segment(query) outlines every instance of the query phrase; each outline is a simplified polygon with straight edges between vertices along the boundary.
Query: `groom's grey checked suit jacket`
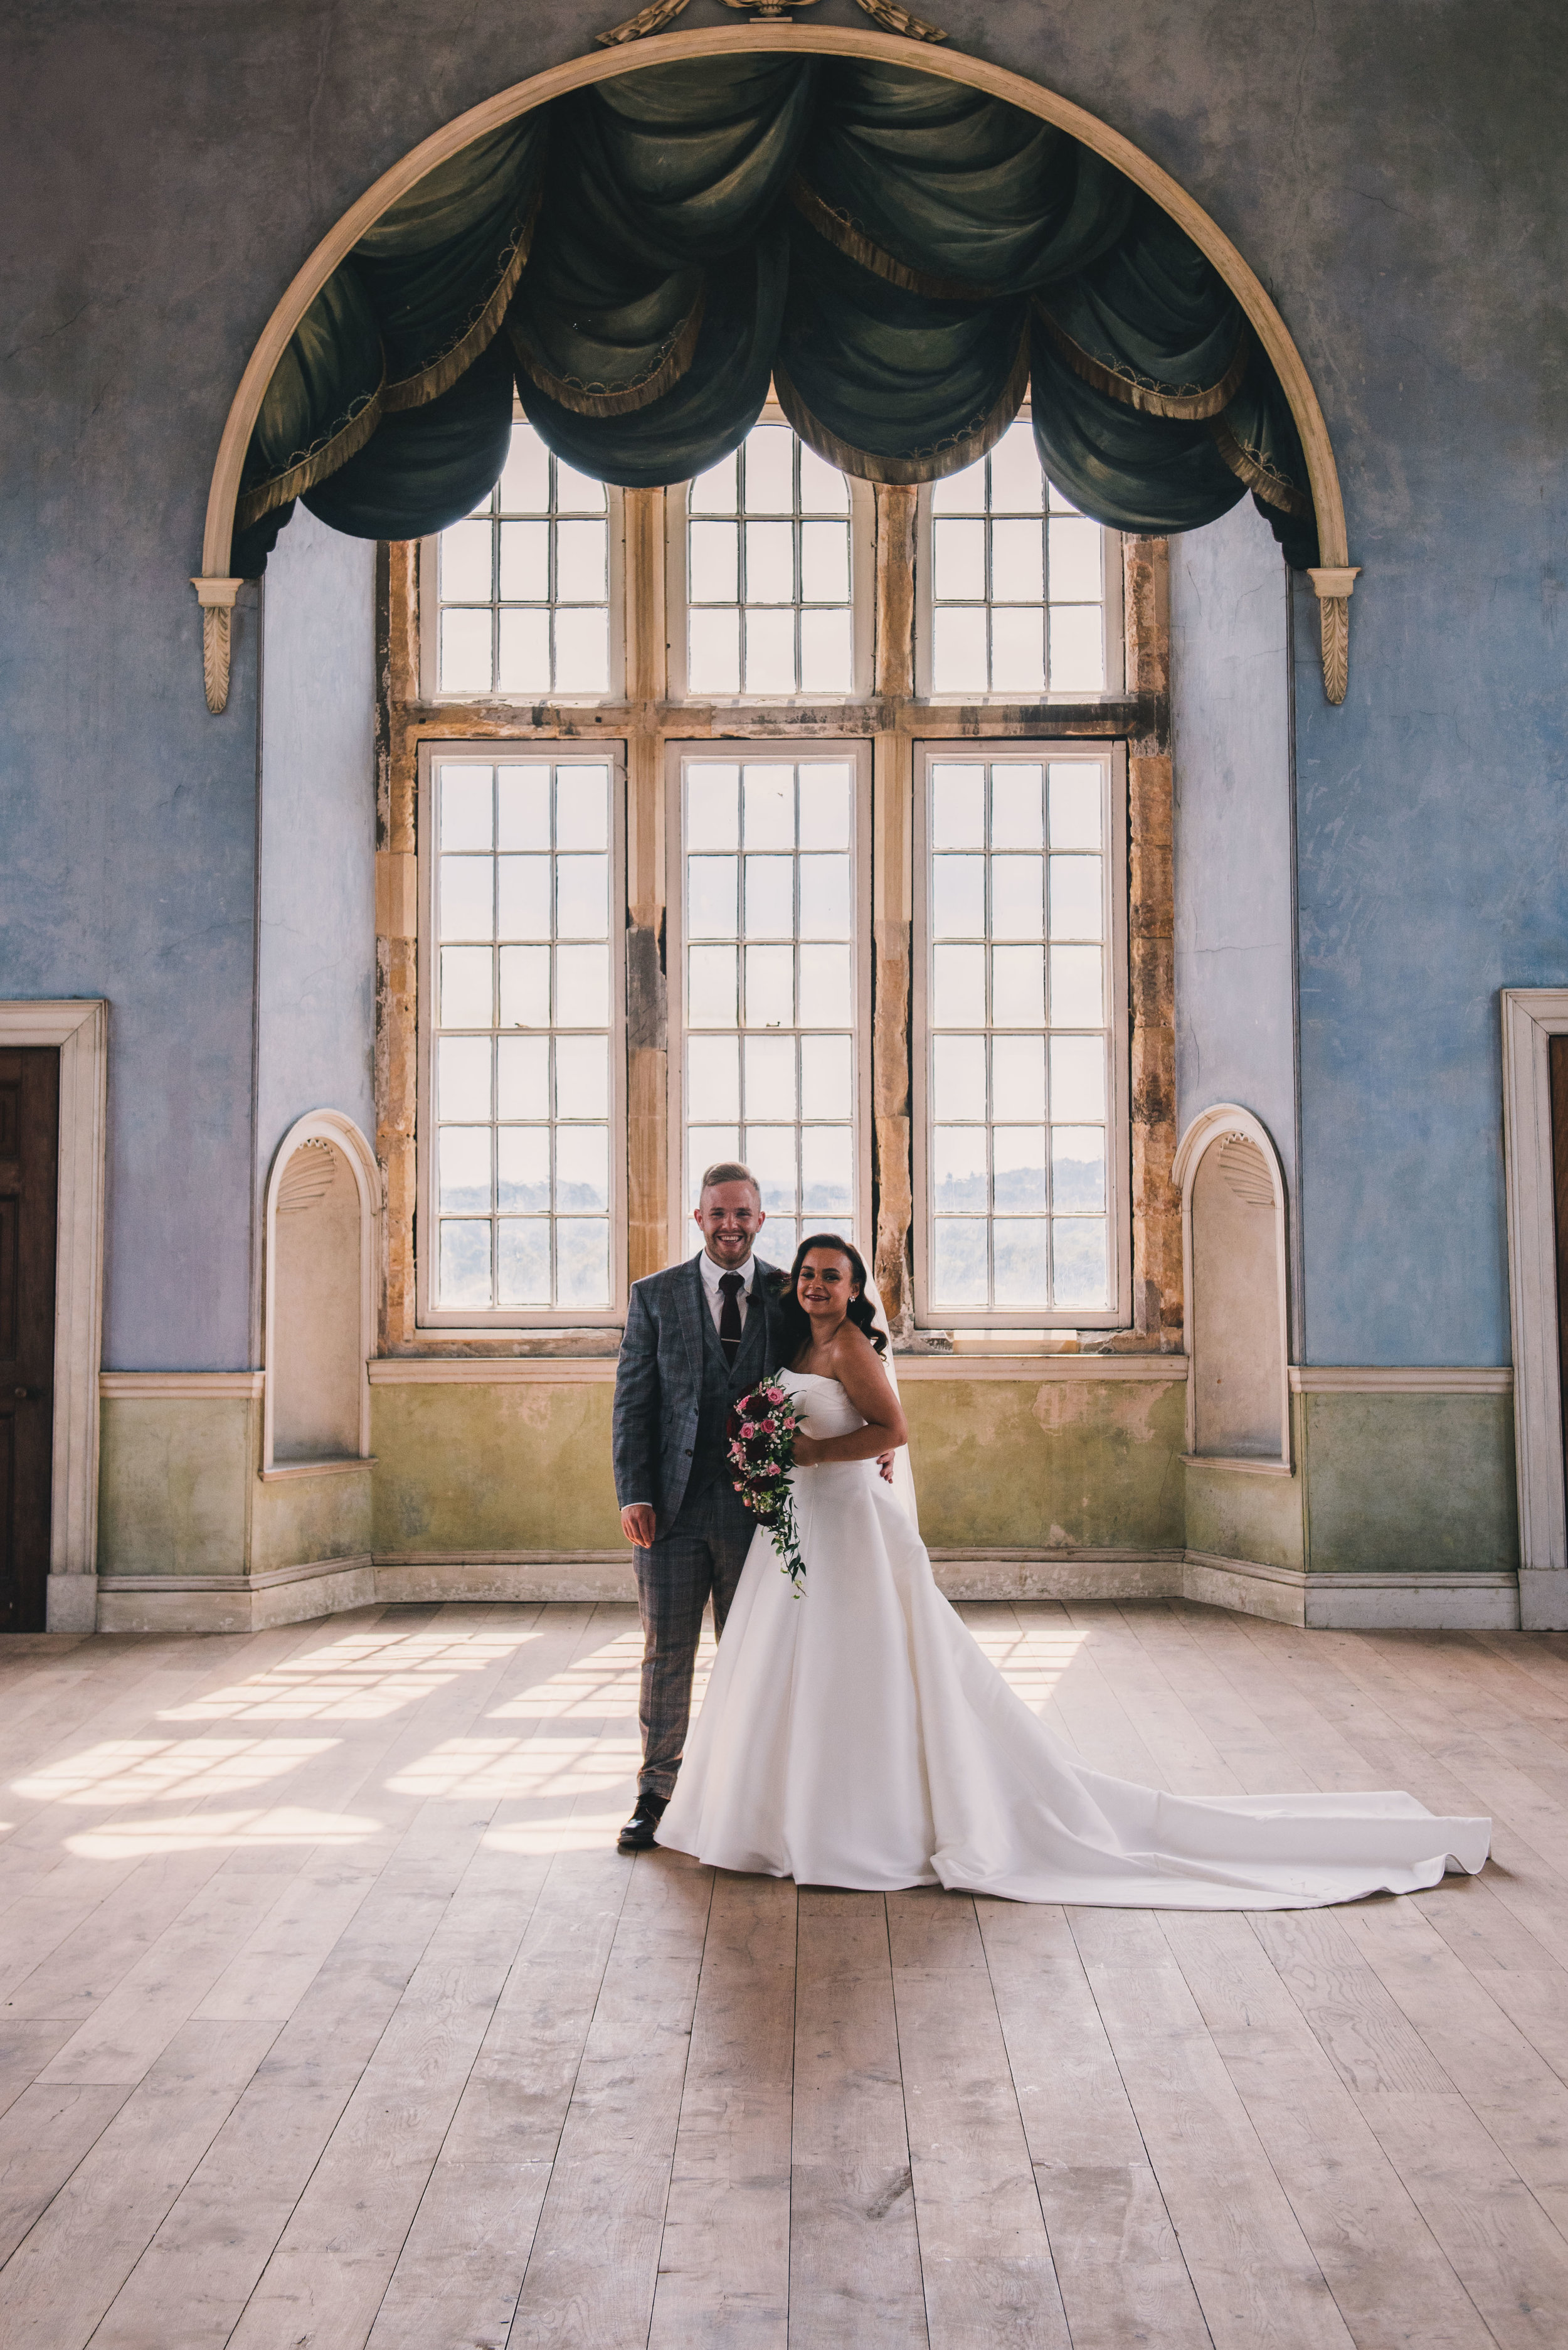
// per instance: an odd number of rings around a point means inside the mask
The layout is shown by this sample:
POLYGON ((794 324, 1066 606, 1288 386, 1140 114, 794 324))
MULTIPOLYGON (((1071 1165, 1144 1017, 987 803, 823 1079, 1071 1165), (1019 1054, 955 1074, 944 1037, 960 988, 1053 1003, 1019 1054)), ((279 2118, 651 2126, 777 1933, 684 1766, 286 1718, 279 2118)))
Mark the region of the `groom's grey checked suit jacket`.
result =
POLYGON ((739 1352, 732 1368, 725 1361, 703 1291, 699 1259, 695 1256, 633 1285, 617 1375, 613 1428, 614 1469, 618 1504, 653 1503, 660 1538, 670 1534, 690 1488, 694 1494, 727 1469, 724 1451, 728 1406, 782 1360, 783 1329, 780 1301, 788 1275, 754 1256, 753 1284, 739 1352))

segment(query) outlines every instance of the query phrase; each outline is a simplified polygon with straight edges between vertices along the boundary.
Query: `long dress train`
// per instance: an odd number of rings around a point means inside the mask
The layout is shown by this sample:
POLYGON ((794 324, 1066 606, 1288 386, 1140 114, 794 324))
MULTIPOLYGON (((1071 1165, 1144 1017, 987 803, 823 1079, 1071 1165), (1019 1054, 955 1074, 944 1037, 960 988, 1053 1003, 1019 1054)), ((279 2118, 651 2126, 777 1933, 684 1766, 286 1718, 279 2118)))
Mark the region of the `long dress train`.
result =
MULTIPOLYGON (((1437 1817, 1406 1793, 1300 1794, 1211 1798, 1179 1797, 1090 1770, 1007 1686, 936 1586, 928 1555, 909 1518, 870 1462, 820 1465, 794 1472, 795 1509, 806 1573, 804 1596, 795 1595, 764 1531, 754 1537, 659 1842, 728 1869, 793 1877, 803 1883, 879 1891, 932 1884, 1025 1901, 1199 1909, 1297 1908, 1430 1887, 1452 1866, 1475 1874, 1490 1849, 1489 1819, 1437 1817)), ((839 1383, 816 1374, 784 1373, 809 1434, 829 1438, 864 1424, 839 1383)))

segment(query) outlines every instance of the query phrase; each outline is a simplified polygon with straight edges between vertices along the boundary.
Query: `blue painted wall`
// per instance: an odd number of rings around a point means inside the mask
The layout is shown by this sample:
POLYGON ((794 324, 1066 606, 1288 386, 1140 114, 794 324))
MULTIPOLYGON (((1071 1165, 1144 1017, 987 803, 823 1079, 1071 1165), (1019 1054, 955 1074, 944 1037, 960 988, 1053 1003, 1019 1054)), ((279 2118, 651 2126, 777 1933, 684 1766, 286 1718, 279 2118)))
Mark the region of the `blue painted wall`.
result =
POLYGON ((327 1107, 348 1114, 374 1147, 375 845, 373 545, 333 534, 302 509, 279 541, 263 585, 260 913, 258 939, 255 1138, 258 1196, 285 1132, 306 1111, 327 1107))
MULTIPOLYGON (((1558 0, 1210 1, 1200 11, 1130 0, 971 0, 933 9, 957 46, 1036 77, 1116 124, 1172 172, 1237 240, 1277 299, 1321 390, 1339 458, 1356 562, 1350 699, 1340 712, 1323 703, 1310 604, 1296 624, 1305 1347, 1311 1361, 1483 1363, 1506 1359, 1496 989, 1568 979, 1562 684, 1568 336, 1561 293, 1568 198, 1560 157, 1568 60, 1558 0)), ((16 0, 0 33, 0 138, 7 234, 0 253, 0 398, 7 413, 0 505, 0 993, 106 993, 114 1003, 107 1360, 120 1367, 226 1367, 250 1360, 251 1184, 266 1143, 255 1122, 256 653, 254 619, 242 617, 230 712, 212 721, 201 701, 198 617, 192 594, 210 464, 234 386, 270 309, 313 243, 389 162, 462 107, 591 45, 614 0, 473 0, 460 15, 440 0, 16 0)), ((866 26, 849 0, 826 0, 812 21, 866 26)), ((685 25, 734 21, 714 0, 694 0, 685 25)))

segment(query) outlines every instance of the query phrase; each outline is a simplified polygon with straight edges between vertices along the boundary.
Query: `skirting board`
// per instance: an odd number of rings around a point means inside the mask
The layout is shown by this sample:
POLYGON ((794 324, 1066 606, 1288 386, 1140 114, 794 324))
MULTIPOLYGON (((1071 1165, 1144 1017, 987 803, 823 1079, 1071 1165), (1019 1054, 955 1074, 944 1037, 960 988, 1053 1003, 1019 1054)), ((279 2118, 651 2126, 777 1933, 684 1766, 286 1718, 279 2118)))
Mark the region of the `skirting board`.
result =
POLYGON ((368 1554, 342 1560, 317 1562, 246 1577, 161 1576, 99 1578, 97 1629, 101 1633, 248 1633, 315 1619, 376 1602, 375 1572, 368 1554))
POLYGON ((1188 1551, 1183 1570, 1183 1595, 1187 1599, 1309 1628, 1386 1629, 1517 1630, 1520 1626, 1519 1578, 1513 1571, 1442 1570, 1353 1574, 1312 1574, 1188 1551))

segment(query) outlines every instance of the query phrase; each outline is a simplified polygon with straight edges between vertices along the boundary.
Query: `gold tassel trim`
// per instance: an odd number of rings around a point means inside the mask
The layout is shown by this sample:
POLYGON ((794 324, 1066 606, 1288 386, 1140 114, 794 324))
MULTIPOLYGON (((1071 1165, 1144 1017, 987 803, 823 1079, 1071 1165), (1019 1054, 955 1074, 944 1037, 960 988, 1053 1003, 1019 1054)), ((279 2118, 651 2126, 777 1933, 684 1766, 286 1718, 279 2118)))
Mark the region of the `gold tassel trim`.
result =
POLYGON ((975 463, 993 447, 1017 414, 1029 381, 1027 339, 1021 337, 1018 352, 1000 400, 989 414, 962 431, 908 458, 889 457, 861 451, 829 431, 808 409, 782 366, 775 361, 773 382, 782 409, 799 437, 819 455, 850 476, 877 483, 906 485, 940 480, 975 463))
POLYGON ((691 365, 705 310, 705 289, 700 289, 691 309, 652 368, 635 383, 617 389, 553 373, 532 348, 516 322, 509 324, 508 334, 514 351, 531 381, 569 412, 595 418, 611 418, 641 411, 678 384, 691 365))
POLYGON ((1314 510, 1310 497, 1268 464, 1260 452, 1248 447, 1235 436, 1223 415, 1212 419, 1210 432, 1225 465, 1264 502, 1288 514, 1302 518, 1312 518, 1314 510))
POLYGON ((829 203, 799 175, 795 175, 786 188, 787 198, 824 239, 866 269, 894 286, 934 299, 984 301, 999 298, 995 292, 965 282, 921 272, 897 259, 873 242, 851 216, 829 203))
POLYGON ((296 455, 288 469, 251 489, 238 499, 234 527, 244 530, 272 511, 304 494, 339 469, 368 442, 380 421, 384 406, 384 374, 382 382, 338 430, 296 455))
POLYGON ((385 414, 404 411, 426 405, 452 388, 494 339, 528 259, 543 195, 543 181, 533 196, 496 286, 475 318, 448 350, 421 370, 385 387, 382 404, 385 414))
POLYGON ((1176 421, 1201 421, 1216 416, 1235 395, 1245 375, 1251 354, 1250 339, 1244 325, 1240 332, 1236 350, 1222 378, 1213 385, 1171 390, 1132 370, 1114 368, 1087 352, 1062 328, 1036 297, 1034 307, 1054 346, 1075 374, 1100 392, 1143 413, 1176 421))

